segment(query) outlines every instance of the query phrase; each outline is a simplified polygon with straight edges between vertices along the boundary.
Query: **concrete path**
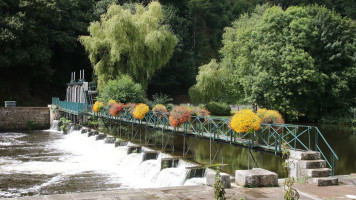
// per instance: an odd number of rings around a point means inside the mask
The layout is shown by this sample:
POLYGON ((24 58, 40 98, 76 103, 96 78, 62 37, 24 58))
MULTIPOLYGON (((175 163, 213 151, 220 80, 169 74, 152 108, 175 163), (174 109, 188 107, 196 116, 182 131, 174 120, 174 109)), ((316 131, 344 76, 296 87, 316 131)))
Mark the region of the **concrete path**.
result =
MULTIPOLYGON (((145 189, 125 189, 110 191, 90 192, 82 193, 62 194, 13 198, 11 199, 26 200, 155 200, 159 199, 170 200, 200 200, 202 199, 213 200, 214 198, 213 188, 208 186, 182 186, 180 187, 145 189)), ((356 175, 351 175, 349 176, 339 176, 340 185, 336 186, 317 187, 306 183, 300 182, 295 183, 295 188, 300 192, 300 199, 311 200, 328 199, 356 199, 356 175)), ((283 199, 284 193, 283 184, 281 181, 279 187, 251 188, 245 188, 232 184, 232 188, 226 190, 226 199, 238 200, 243 199, 247 200, 258 199, 283 199)), ((7 200, 11 200, 8 197, 7 200)))

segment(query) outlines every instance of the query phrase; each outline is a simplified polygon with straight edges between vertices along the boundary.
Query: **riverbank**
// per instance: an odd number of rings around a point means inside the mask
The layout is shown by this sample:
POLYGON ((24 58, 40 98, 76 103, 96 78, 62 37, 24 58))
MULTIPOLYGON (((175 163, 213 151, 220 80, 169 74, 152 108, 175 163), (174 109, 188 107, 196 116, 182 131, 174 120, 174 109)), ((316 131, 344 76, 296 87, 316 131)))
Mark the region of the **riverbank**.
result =
MULTIPOLYGON (((145 189, 124 189, 108 191, 77 193, 62 194, 38 196, 27 197, 9 198, 3 200, 7 200, 55 200, 82 200, 86 199, 95 200, 130 200, 135 199, 139 200, 168 199, 172 200, 187 199, 195 200, 196 199, 213 200, 214 196, 213 187, 199 185, 201 186, 186 186, 161 188, 145 189)), ((320 187, 311 185, 304 183, 295 183, 295 188, 300 192, 300 199, 310 200, 327 199, 356 199, 356 174, 352 175, 346 176, 338 176, 341 183, 337 186, 332 186, 320 187)), ((226 199, 233 199, 237 200, 242 199, 248 200, 249 199, 283 199, 284 193, 283 184, 283 180, 280 180, 280 187, 250 188, 245 188, 232 184, 232 188, 226 190, 226 199)))

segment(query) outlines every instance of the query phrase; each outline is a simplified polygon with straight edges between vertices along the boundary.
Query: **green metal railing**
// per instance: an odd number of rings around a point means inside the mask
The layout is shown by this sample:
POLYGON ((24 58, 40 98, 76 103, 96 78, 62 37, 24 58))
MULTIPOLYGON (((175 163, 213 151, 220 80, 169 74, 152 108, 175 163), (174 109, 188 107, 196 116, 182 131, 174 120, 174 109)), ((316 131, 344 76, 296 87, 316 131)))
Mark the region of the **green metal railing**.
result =
POLYGON ((229 128, 229 118, 205 116, 192 116, 190 121, 187 122, 179 127, 171 127, 169 121, 169 113, 156 112, 150 111, 146 114, 144 119, 138 120, 133 117, 129 110, 125 110, 117 116, 111 116, 107 109, 97 112, 93 112, 91 105, 80 103, 61 101, 57 98, 52 98, 52 104, 57 105, 61 111, 77 115, 87 115, 116 121, 120 121, 134 124, 147 126, 155 128, 159 128, 166 131, 178 132, 184 134, 192 134, 198 137, 207 138, 225 143, 249 147, 249 148, 260 149, 273 152, 281 155, 283 143, 287 144, 291 149, 297 150, 318 151, 325 160, 332 171, 332 175, 334 175, 335 161, 338 157, 326 140, 318 128, 314 126, 308 126, 288 124, 261 124, 261 129, 253 134, 243 133, 238 133, 229 128), (332 156, 328 160, 326 153, 332 156))

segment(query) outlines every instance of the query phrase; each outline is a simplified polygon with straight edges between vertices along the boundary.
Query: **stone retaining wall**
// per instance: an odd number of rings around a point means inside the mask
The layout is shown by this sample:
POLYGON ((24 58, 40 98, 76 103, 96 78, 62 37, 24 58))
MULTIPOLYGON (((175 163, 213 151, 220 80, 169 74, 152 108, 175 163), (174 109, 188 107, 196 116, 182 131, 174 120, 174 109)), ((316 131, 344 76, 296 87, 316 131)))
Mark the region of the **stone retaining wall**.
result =
POLYGON ((50 109, 47 107, 0 107, 0 132, 3 131, 28 130, 39 129, 48 129, 50 126, 50 109))

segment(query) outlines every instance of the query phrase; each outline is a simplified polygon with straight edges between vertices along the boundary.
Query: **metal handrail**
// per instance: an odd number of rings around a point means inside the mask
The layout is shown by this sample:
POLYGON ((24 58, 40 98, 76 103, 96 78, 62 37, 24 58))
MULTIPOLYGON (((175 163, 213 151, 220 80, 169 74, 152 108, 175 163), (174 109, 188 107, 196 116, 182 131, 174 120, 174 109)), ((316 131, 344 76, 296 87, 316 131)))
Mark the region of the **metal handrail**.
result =
POLYGON ((262 128, 253 135, 245 133, 238 133, 229 128, 229 119, 220 117, 204 116, 192 116, 191 119, 180 127, 176 128, 169 125, 169 113, 160 113, 162 118, 160 116, 157 112, 149 111, 143 120, 136 120, 128 110, 124 110, 118 117, 112 117, 107 109, 101 111, 96 113, 92 112, 92 106, 84 103, 61 101, 57 98, 52 98, 52 104, 57 105, 62 111, 77 115, 92 115, 98 117, 107 118, 111 120, 118 120, 135 124, 143 124, 147 126, 157 127, 157 125, 162 127, 162 130, 181 132, 185 134, 190 134, 197 135, 200 137, 208 137, 214 140, 220 140, 231 144, 250 145, 251 140, 253 148, 261 148, 272 151, 276 154, 282 151, 281 147, 282 143, 286 143, 291 148, 297 150, 312 150, 311 145, 313 137, 312 138, 313 131, 315 140, 314 150, 319 152, 332 170, 332 175, 334 175, 335 159, 338 160, 338 157, 317 127, 313 126, 286 124, 261 124, 262 128), (324 153, 320 148, 319 144, 326 145, 331 154, 331 160, 327 159, 324 153), (307 143, 302 142, 306 140, 301 137, 307 137, 307 143), (319 137, 322 139, 323 143, 320 143, 319 137))

